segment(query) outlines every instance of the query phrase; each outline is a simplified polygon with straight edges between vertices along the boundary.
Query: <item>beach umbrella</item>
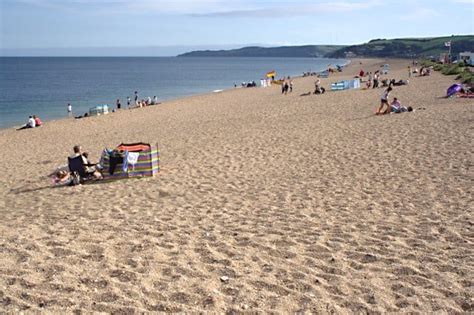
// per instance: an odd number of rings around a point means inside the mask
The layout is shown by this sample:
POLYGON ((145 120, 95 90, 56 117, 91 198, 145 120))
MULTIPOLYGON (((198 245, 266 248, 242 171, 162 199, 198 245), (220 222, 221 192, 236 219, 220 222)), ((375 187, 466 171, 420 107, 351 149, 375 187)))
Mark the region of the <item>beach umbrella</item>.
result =
POLYGON ((447 97, 450 97, 461 91, 462 87, 462 85, 458 83, 451 85, 447 90, 447 97))

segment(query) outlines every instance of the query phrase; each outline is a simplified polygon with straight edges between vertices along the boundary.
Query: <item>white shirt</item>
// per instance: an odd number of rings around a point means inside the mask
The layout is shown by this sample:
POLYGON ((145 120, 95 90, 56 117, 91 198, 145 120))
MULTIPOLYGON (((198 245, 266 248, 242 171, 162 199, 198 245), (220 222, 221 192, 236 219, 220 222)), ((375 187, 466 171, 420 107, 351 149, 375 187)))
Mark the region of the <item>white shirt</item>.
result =
POLYGON ((36 127, 36 123, 34 119, 35 118, 29 118, 27 125, 33 128, 36 127))
POLYGON ((68 105, 67 108, 68 112, 72 112, 72 105, 68 105))

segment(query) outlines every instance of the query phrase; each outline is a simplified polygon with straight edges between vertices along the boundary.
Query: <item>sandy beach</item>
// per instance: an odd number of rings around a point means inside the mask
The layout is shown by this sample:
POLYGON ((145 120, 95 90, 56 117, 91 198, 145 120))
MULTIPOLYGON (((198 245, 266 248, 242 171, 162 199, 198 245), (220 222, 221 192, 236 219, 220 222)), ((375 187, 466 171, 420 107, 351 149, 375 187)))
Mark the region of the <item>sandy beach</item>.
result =
POLYGON ((442 98, 455 78, 435 72, 429 77, 411 77, 409 85, 394 88, 391 97, 398 97, 403 105, 414 107, 415 112, 379 116, 373 115, 384 89, 330 92, 330 82, 354 77, 360 70, 375 71, 388 62, 392 69, 386 78, 407 79, 409 60, 354 60, 344 71, 321 80, 327 94, 300 96, 314 89, 315 77, 295 78, 293 93, 281 96, 280 87, 237 89, 186 98, 140 109, 122 111, 105 116, 77 120, 69 119, 48 122, 42 127, 24 131, 0 130, 3 164, 0 180, 0 311, 89 312, 134 313, 147 312, 273 312, 360 313, 412 312, 474 313, 474 254, 473 181, 474 115, 472 99, 442 98), (123 142, 158 142, 161 152, 161 172, 153 178, 123 180, 70 187, 53 188, 47 175, 66 160, 77 143, 97 162, 104 147, 112 148, 123 142))

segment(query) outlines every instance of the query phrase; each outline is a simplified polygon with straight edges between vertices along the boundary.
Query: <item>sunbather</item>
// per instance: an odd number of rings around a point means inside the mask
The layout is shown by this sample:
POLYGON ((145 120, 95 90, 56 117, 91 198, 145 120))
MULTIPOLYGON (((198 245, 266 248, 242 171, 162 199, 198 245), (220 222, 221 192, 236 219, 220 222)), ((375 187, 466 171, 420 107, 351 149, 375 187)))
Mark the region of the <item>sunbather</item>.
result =
POLYGON ((34 128, 36 127, 36 123, 34 118, 32 117, 34 116, 29 116, 28 122, 22 127, 16 130, 21 130, 30 128, 34 128))
POLYGON ((409 112, 413 111, 412 107, 408 106, 409 107, 402 106, 401 104, 395 96, 391 104, 391 113, 398 113, 409 112))

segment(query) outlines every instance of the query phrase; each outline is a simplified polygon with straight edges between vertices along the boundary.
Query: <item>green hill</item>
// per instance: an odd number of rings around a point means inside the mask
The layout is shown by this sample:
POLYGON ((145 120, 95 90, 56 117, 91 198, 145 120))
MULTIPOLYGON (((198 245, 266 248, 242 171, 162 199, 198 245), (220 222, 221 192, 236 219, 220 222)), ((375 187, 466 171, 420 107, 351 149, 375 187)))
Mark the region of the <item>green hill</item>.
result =
POLYGON ((209 50, 193 51, 179 55, 178 57, 322 57, 339 58, 362 57, 379 57, 414 58, 432 56, 436 56, 449 50, 443 44, 448 41, 452 41, 452 54, 454 55, 464 51, 474 51, 474 35, 460 35, 458 36, 452 36, 429 38, 378 39, 375 39, 363 44, 349 46, 335 45, 315 45, 293 46, 269 47, 260 47, 254 46, 237 49, 227 50, 209 50))
POLYGON ((326 57, 340 58, 349 57, 390 57, 411 58, 416 57, 439 56, 439 54, 447 52, 448 48, 444 46, 445 42, 451 41, 453 55, 463 51, 474 51, 474 35, 464 35, 462 36, 456 36, 429 38, 385 39, 376 39, 360 45, 346 46, 333 52, 328 53, 326 57))
POLYGON ((179 55, 178 57, 323 57, 345 46, 337 45, 306 45, 304 46, 292 46, 270 47, 258 47, 254 46, 237 49, 227 50, 214 50, 193 51, 179 55))

